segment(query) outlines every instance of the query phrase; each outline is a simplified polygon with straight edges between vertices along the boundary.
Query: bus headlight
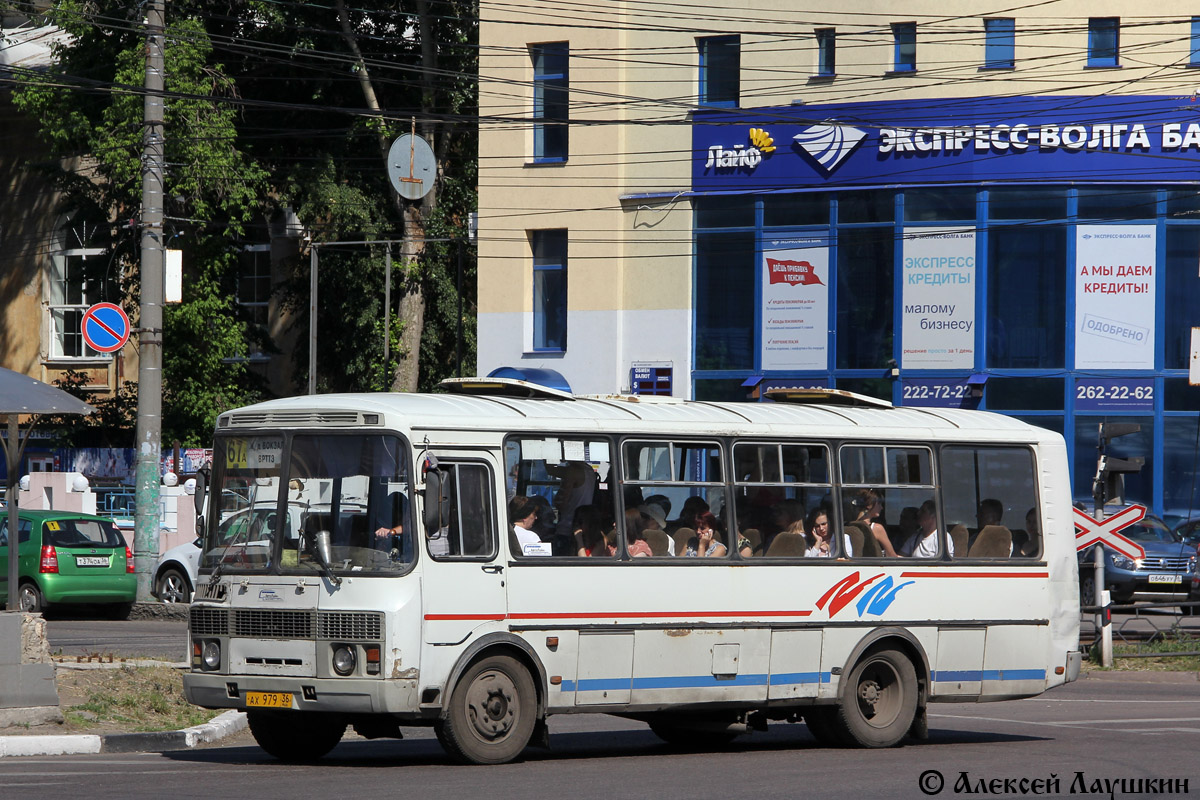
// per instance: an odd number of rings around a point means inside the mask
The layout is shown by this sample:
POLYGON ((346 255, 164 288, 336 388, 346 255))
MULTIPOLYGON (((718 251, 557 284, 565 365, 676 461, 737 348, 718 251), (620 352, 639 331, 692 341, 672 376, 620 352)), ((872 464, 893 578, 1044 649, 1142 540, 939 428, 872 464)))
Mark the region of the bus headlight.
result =
POLYGON ((334 645, 332 662, 334 671, 339 675, 344 676, 348 676, 354 672, 356 665, 356 653, 354 647, 346 644, 334 645))
POLYGON ((201 657, 204 670, 215 670, 219 668, 221 663, 221 649, 218 640, 207 640, 203 643, 201 657))

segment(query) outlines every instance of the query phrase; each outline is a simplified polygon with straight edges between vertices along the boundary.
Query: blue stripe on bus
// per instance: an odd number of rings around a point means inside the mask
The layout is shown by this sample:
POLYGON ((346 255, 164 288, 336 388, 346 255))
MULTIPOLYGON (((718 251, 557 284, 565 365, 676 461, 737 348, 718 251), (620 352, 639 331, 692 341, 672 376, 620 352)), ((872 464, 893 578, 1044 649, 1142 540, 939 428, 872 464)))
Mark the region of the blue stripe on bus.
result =
MULTIPOLYGON (((728 686, 776 686, 802 684, 828 684, 832 682, 832 673, 826 671, 793 673, 740 675, 730 678, 718 678, 712 675, 696 676, 674 676, 633 678, 594 678, 577 681, 563 680, 559 688, 562 692, 589 691, 612 691, 638 689, 717 688, 728 686)), ((939 682, 1003 681, 1046 680, 1046 669, 1007 669, 1003 670, 945 670, 932 672, 932 681, 939 682)))
POLYGON ((1046 669, 1006 669, 1004 670, 945 670, 931 672, 933 682, 1007 681, 1034 680, 1046 680, 1046 669))

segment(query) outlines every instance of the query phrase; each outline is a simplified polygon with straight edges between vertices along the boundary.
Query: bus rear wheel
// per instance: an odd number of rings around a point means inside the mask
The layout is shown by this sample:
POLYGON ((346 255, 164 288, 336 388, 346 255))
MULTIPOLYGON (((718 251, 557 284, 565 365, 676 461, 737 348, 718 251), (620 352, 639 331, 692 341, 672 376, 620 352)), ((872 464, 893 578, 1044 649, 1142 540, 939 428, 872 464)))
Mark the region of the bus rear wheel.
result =
POLYGON ((272 756, 283 761, 305 763, 316 761, 333 749, 342 739, 346 726, 345 721, 339 717, 314 712, 249 710, 247 714, 247 723, 255 740, 263 750, 272 756))
POLYGON ((849 673, 837 715, 837 727, 851 745, 874 748, 890 747, 900 742, 907 735, 917 712, 918 694, 915 669, 906 655, 890 648, 881 648, 867 653, 849 673))
POLYGON ((529 743, 536 723, 536 689, 528 670, 515 659, 509 656, 495 655, 484 658, 468 667, 458 682, 451 696, 448 712, 439 725, 438 739, 451 757, 463 763, 486 764, 506 763, 517 757, 529 743))

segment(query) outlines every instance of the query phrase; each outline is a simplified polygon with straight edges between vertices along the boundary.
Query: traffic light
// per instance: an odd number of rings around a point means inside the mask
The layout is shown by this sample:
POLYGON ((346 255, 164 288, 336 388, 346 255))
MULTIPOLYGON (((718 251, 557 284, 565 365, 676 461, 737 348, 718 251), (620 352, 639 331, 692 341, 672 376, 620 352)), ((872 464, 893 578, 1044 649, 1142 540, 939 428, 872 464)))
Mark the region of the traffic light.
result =
POLYGON ((1124 500, 1124 475, 1128 473, 1137 473, 1143 468, 1145 457, 1117 458, 1106 453, 1110 442, 1115 438, 1140 432, 1142 426, 1138 423, 1122 422, 1104 422, 1099 424, 1097 471, 1093 483, 1093 497, 1096 513, 1100 513, 1106 503, 1112 500, 1124 500))

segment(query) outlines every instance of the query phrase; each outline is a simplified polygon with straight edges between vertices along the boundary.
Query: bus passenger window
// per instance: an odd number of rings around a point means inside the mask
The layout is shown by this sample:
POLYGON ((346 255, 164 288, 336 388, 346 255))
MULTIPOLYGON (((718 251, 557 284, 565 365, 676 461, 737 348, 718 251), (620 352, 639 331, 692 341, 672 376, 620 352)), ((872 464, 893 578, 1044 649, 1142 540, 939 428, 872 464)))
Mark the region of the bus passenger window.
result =
MULTIPOLYGON (((802 557, 809 548, 805 521, 816 509, 824 510, 829 523, 833 524, 829 449, 823 444, 739 442, 733 446, 736 480, 734 500, 738 552, 740 557, 802 557)), ((833 537, 833 553, 841 558, 847 555, 844 537, 833 537)))
POLYGON ((509 551, 516 558, 555 556, 612 557, 616 545, 605 537, 613 528, 613 495, 610 476, 610 444, 607 440, 577 436, 511 437, 505 444, 505 462, 509 509, 509 551), (512 509, 513 503, 520 503, 521 510, 512 509))
POLYGON ((857 545, 856 529, 862 534, 862 551, 855 551, 855 557, 888 557, 918 553, 920 557, 935 557, 941 553, 938 531, 936 507, 931 498, 935 495, 932 453, 928 447, 869 444, 847 444, 840 449, 840 472, 842 479, 843 518, 847 533, 857 545), (933 517, 924 524, 931 527, 923 532, 921 508, 928 502, 933 517))
POLYGON ((623 446, 623 473, 622 494, 627 512, 624 521, 625 550, 631 556, 668 557, 725 557, 730 553, 730 514, 726 502, 721 448, 717 443, 682 441, 628 441, 623 446))
POLYGON ((955 547, 955 557, 996 559, 1041 557, 1041 539, 1038 521, 1036 484, 1032 452, 1028 447, 947 445, 939 453, 943 510, 946 524, 955 535, 966 540, 966 547, 955 547))

